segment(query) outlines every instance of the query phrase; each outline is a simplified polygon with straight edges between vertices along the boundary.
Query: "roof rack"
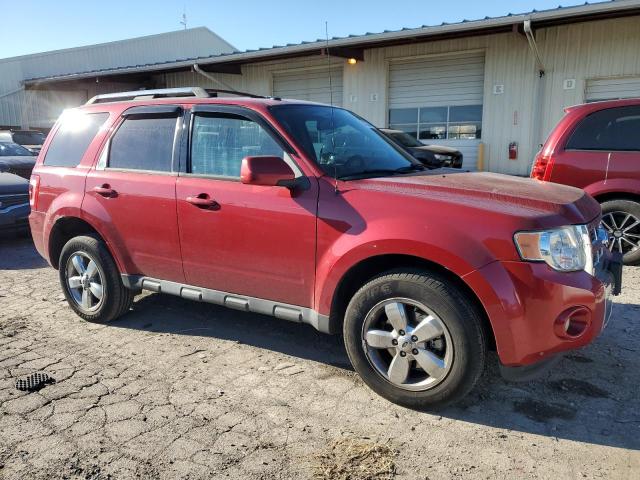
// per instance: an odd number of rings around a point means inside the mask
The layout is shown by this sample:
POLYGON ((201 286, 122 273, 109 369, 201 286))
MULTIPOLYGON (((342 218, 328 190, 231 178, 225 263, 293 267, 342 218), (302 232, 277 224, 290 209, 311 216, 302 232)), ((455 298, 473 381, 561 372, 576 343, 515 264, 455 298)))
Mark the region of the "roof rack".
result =
POLYGON ((145 100, 159 98, 191 97, 202 98, 208 98, 215 97, 220 93, 229 94, 254 98, 269 98, 258 95, 234 90, 212 89, 206 89, 199 87, 185 87, 183 88, 174 88, 158 89, 129 91, 96 95, 87 101, 86 105, 131 100, 145 100))

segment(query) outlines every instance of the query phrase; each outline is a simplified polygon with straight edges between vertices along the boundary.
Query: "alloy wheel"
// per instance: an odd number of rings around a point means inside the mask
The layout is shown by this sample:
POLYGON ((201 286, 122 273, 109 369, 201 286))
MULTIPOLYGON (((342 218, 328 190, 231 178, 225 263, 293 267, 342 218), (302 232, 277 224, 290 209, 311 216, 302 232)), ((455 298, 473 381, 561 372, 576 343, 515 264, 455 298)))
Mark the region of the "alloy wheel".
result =
POLYGON ((68 289, 74 301, 80 309, 86 312, 92 312, 98 309, 101 305, 104 293, 103 290, 103 278, 95 260, 84 252, 76 252, 71 255, 67 261, 66 270, 66 281, 68 289))
POLYGON ((613 211, 603 215, 602 223, 609 235, 608 247, 610 251, 615 251, 626 254, 640 248, 640 219, 629 213, 622 211, 613 211))
POLYGON ((370 310, 363 323, 362 337, 363 347, 367 358, 378 374, 395 386, 409 391, 424 391, 432 388, 445 379, 453 364, 454 349, 449 330, 441 319, 427 307, 419 302, 404 298, 392 298, 379 303, 370 310))

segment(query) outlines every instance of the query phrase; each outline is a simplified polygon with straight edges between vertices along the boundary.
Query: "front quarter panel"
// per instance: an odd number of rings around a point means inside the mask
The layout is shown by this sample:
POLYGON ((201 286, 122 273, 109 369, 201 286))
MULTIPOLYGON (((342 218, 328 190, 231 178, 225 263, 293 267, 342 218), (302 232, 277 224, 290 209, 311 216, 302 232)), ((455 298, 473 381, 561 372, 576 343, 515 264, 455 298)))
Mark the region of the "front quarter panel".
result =
POLYGON ((485 218, 479 218, 475 209, 439 202, 432 202, 361 190, 356 188, 349 189, 349 183, 343 183, 337 195, 332 184, 324 179, 320 179, 321 189, 318 210, 318 235, 315 307, 321 314, 329 314, 334 292, 340 280, 349 269, 366 259, 376 256, 393 254, 414 256, 438 264, 461 277, 497 259, 517 260, 517 253, 512 241, 513 228, 509 216, 485 213, 485 218))

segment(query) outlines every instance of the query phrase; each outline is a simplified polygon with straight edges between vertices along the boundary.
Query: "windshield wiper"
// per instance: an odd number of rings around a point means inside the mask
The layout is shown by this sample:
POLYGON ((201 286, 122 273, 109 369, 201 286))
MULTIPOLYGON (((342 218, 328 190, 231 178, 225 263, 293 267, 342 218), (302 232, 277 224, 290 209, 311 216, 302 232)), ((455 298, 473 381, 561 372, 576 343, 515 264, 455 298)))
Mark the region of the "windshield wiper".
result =
POLYGON ((372 175, 370 176, 380 175, 382 176, 409 173, 413 171, 419 171, 426 170, 426 167, 420 164, 413 164, 408 166, 395 169, 370 169, 343 175, 336 178, 343 180, 358 179, 356 178, 372 175))

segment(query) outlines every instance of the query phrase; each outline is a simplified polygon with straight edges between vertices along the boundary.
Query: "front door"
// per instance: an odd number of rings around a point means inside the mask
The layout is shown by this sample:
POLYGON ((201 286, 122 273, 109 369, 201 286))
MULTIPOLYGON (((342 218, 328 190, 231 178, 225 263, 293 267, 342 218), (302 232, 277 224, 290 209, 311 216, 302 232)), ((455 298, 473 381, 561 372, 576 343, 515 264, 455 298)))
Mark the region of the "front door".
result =
POLYGON ((247 156, 264 155, 279 155, 289 162, 297 173, 302 174, 287 152, 289 147, 256 112, 237 107, 207 106, 193 112, 191 124, 189 156, 185 173, 179 176, 176 186, 177 206, 183 264, 187 284, 306 307, 312 306, 315 263, 316 215, 318 190, 316 178, 311 179, 310 188, 293 192, 284 187, 245 185, 240 182, 240 168, 242 159, 247 156))

